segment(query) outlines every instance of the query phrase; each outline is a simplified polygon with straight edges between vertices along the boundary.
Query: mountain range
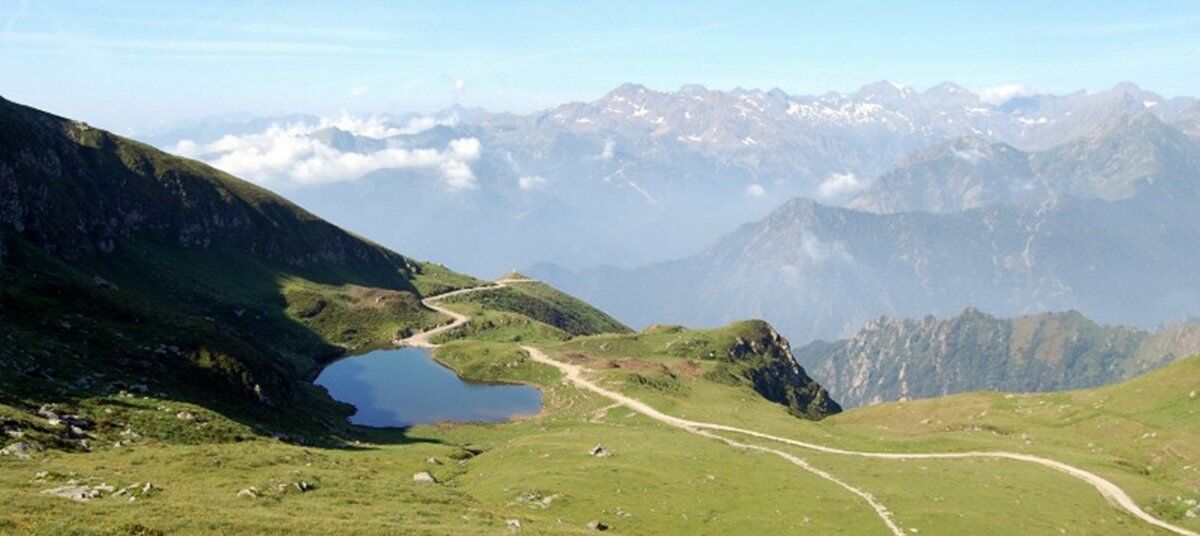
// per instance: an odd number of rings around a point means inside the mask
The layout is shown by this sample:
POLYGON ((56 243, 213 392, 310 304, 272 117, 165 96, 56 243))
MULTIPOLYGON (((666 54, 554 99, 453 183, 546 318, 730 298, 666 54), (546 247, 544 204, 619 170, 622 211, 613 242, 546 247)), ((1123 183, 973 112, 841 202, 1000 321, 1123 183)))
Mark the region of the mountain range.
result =
MULTIPOLYGON (((1125 82, 1105 91, 1019 96, 998 103, 948 82, 923 91, 884 81, 847 93, 799 96, 776 89, 718 91, 692 85, 664 92, 628 83, 591 102, 571 103, 524 116, 455 107, 427 117, 413 115, 326 119, 292 116, 278 121, 297 138, 341 154, 369 158, 392 151, 425 151, 442 159, 466 139, 478 144, 475 156, 428 166, 378 167, 357 178, 313 184, 270 178, 301 203, 332 220, 391 245, 484 273, 498 273, 544 259, 530 273, 598 305, 634 327, 663 321, 716 326, 747 317, 763 317, 796 342, 849 337, 880 314, 900 317, 951 316, 970 306, 1004 317, 1075 309, 1100 322, 1151 328, 1196 316, 1200 255, 1195 254, 1200 193, 1200 146, 1194 136, 1200 103, 1191 97, 1167 98, 1125 82), (469 166, 471 180, 451 189, 446 167, 469 166)), ((231 139, 202 124, 155 139, 168 148, 192 140, 194 156, 218 163, 232 154, 227 147, 256 143, 263 119, 243 119, 233 127, 223 120, 231 139)))
POLYGON ((676 91, 659 91, 626 83, 594 101, 566 104, 524 115, 455 107, 435 114, 326 118, 296 115, 273 118, 219 117, 146 138, 157 146, 201 159, 282 191, 316 213, 392 247, 477 273, 500 273, 540 259, 576 268, 605 263, 629 267, 693 254, 735 226, 761 217, 790 197, 807 196, 838 205, 915 153, 965 137, 1037 153, 1102 132, 1125 116, 1148 115, 1173 128, 1194 133, 1198 102, 1192 97, 1167 98, 1127 83, 1105 91, 1023 96, 1000 102, 985 102, 980 96, 950 82, 922 91, 883 80, 847 94, 792 95, 778 89, 722 91, 687 85, 676 91), (449 163, 439 159, 456 139, 478 142, 478 156, 449 163), (331 168, 350 160, 371 163, 338 173, 336 181, 313 183, 310 170, 331 168), (428 154, 427 166, 387 157, 398 149, 428 154), (263 170, 264 161, 279 162, 282 170, 263 170), (314 152, 296 150, 311 142, 314 152))
POLYGON ((1200 188, 1200 145, 1192 138, 1147 112, 1135 112, 1113 118, 1085 136, 1043 151, 1027 153, 1002 142, 993 142, 977 137, 964 137, 916 152, 892 170, 882 175, 848 203, 849 207, 880 213, 919 211, 946 213, 999 204, 1021 205, 1040 202, 1053 194, 1113 201, 1133 197, 1144 192, 1195 199, 1200 188))
POLYGON ((1150 327, 1195 316, 1200 287, 1190 274, 1200 270, 1196 208, 1200 203, 1200 143, 1144 110, 1109 118, 1088 135, 1035 153, 976 137, 961 137, 913 153, 839 207, 803 198, 792 199, 758 222, 743 225, 697 253, 632 269, 609 265, 577 270, 543 263, 530 272, 594 301, 633 325, 664 320, 705 324, 748 316, 764 317, 798 342, 848 336, 877 315, 948 316, 971 306, 1003 316, 1076 309, 1102 322, 1150 327))
MULTIPOLYGON (((948 320, 878 318, 847 341, 811 343, 796 351, 769 323, 752 319, 709 330, 659 324, 636 332, 587 303, 518 273, 491 284, 393 251, 338 227, 276 194, 213 168, 74 121, 0 99, 0 451, 0 527, 51 533, 100 530, 131 534, 198 533, 579 533, 610 530, 636 535, 712 531, 851 533, 1104 533, 1155 534, 1162 526, 1184 535, 1197 528, 1197 359, 1176 359, 1200 342, 1188 325, 1157 333, 1094 324, 1076 312, 1000 320, 971 309, 948 320), (439 422, 380 430, 346 423, 354 408, 334 400, 313 378, 335 360, 397 343, 423 340, 460 381, 519 384, 540 393, 539 413, 501 423, 439 422), (1163 369, 1118 385, 1054 395, 980 393, 843 410, 801 360, 821 371, 852 404, 978 388, 1056 389, 1124 378, 1175 359, 1163 369)), ((1184 178, 1153 174, 1082 197, 1048 190, 1042 199, 1003 201, 961 211, 869 212, 796 199, 692 258, 614 274, 611 296, 689 314, 763 307, 767 313, 825 304, 810 320, 816 328, 876 308, 1009 299, 1014 306, 1051 298, 1151 317, 1184 310, 1197 299, 1190 284, 1196 212, 1184 178)), ((449 137, 443 150, 382 146, 326 125, 273 131, 301 144, 309 179, 378 159, 415 171, 443 186, 481 180, 462 166, 481 161, 477 137, 449 137), (324 161, 332 149, 378 156, 324 161)), ((225 162, 273 164, 252 147, 224 136, 211 144, 232 148, 225 162)), ((391 383, 412 377, 372 377, 418 404, 427 392, 391 383)), ((387 209, 396 214, 418 211, 420 199, 397 198, 387 209)), ((483 237, 498 231, 467 218, 483 237)))

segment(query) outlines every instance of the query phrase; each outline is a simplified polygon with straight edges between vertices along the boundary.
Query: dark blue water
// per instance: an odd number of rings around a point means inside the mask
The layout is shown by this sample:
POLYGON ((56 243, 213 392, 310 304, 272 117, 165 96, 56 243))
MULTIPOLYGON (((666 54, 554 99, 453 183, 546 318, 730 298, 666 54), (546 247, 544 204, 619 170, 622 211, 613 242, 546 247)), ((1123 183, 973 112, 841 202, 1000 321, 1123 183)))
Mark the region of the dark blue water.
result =
POLYGON ((351 418, 351 423, 370 426, 405 426, 446 421, 463 422, 503 422, 517 416, 535 414, 541 410, 541 392, 534 387, 519 385, 497 385, 468 383, 434 361, 427 349, 406 348, 391 350, 380 350, 340 360, 323 370, 314 383, 326 388, 335 399, 355 405, 358 411, 351 418))

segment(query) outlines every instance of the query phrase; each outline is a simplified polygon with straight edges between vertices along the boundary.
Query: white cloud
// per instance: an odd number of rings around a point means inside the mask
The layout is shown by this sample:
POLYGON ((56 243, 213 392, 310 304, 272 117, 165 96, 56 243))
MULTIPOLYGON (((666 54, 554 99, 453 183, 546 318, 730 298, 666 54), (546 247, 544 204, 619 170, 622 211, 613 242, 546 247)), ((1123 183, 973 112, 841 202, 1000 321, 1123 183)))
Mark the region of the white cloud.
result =
POLYGON ((200 149, 198 144, 191 140, 186 139, 179 141, 174 149, 175 153, 181 156, 192 158, 198 157, 200 149))
POLYGON ((856 193, 865 187, 865 183, 861 181, 852 173, 833 173, 818 185, 818 195, 824 199, 831 199, 843 197, 856 193))
POLYGON ((477 187, 476 179, 470 166, 481 154, 481 145, 477 138, 462 138, 451 140, 444 149, 389 147, 372 152, 342 152, 312 137, 312 133, 323 128, 336 127, 359 136, 381 138, 409 132, 412 122, 404 127, 396 127, 379 117, 361 118, 343 114, 337 118, 323 118, 315 124, 272 125, 264 132, 239 136, 227 135, 207 145, 201 145, 189 140, 180 141, 173 150, 178 154, 200 159, 222 170, 261 184, 302 185, 356 180, 371 172, 383 169, 425 170, 436 174, 448 190, 456 191, 477 187))
POLYGON ((361 84, 354 86, 350 88, 349 92, 348 92, 350 96, 357 97, 363 96, 371 93, 372 89, 369 85, 361 84))
POLYGON ((985 103, 995 105, 1000 105, 1014 98, 1028 96, 1034 94, 1034 90, 1030 87, 1024 84, 1006 84, 982 89, 979 93, 980 100, 985 103))
POLYGON ((748 186, 745 191, 746 195, 753 197, 763 197, 766 193, 766 189, 761 185, 756 183, 748 186))
POLYGON ((465 80, 462 78, 455 78, 453 81, 453 86, 456 91, 462 91, 465 87, 465 80))
POLYGON ((531 190, 539 187, 545 184, 546 180, 544 177, 533 175, 531 176, 523 176, 518 179, 518 185, 521 190, 531 190))
POLYGON ((428 126, 413 123, 416 119, 410 121, 408 125, 402 127, 395 125, 385 117, 377 116, 362 117, 353 115, 343 110, 337 118, 324 117, 320 119, 314 130, 333 127, 343 130, 355 135, 381 139, 398 135, 416 133, 432 127, 435 123, 431 122, 428 126))

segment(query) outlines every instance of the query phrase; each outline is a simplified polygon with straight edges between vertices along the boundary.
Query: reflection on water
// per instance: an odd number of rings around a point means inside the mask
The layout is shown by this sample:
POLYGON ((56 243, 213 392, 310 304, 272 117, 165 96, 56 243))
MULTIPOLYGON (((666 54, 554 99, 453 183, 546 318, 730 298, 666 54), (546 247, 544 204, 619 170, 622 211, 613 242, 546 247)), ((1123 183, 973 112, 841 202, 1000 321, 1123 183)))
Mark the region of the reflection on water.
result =
POLYGON ((427 349, 406 348, 391 350, 380 350, 338 361, 326 368, 314 382, 326 388, 334 399, 355 405, 358 411, 350 420, 355 424, 374 426, 404 426, 445 421, 468 422, 504 422, 516 416, 534 414, 540 411, 541 393, 534 387, 519 385, 492 385, 468 383, 434 361, 427 349))

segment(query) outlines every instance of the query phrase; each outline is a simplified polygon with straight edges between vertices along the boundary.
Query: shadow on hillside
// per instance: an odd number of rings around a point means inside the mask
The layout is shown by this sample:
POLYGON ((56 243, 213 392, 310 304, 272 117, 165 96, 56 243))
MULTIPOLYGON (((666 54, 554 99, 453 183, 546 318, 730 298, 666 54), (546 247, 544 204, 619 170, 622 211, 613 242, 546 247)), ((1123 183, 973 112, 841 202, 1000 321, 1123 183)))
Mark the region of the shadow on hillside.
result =
MULTIPOLYGON (((350 425, 346 419, 352 411, 310 382, 320 368, 345 354, 342 348, 329 344, 310 328, 290 317, 279 279, 288 273, 272 270, 244 257, 221 264, 211 254, 143 249, 68 264, 16 243, 0 270, 0 401, 34 415, 41 404, 60 404, 74 412, 121 395, 197 404, 251 430, 255 436, 275 437, 285 442, 333 448, 363 449, 354 440, 393 444, 435 441, 409 437, 405 429, 373 430, 350 425)), ((228 438, 212 437, 213 441, 242 440, 233 432, 228 438)), ((345 277, 346 285, 358 281, 345 277)), ((321 278, 337 285, 337 279, 321 278)))

